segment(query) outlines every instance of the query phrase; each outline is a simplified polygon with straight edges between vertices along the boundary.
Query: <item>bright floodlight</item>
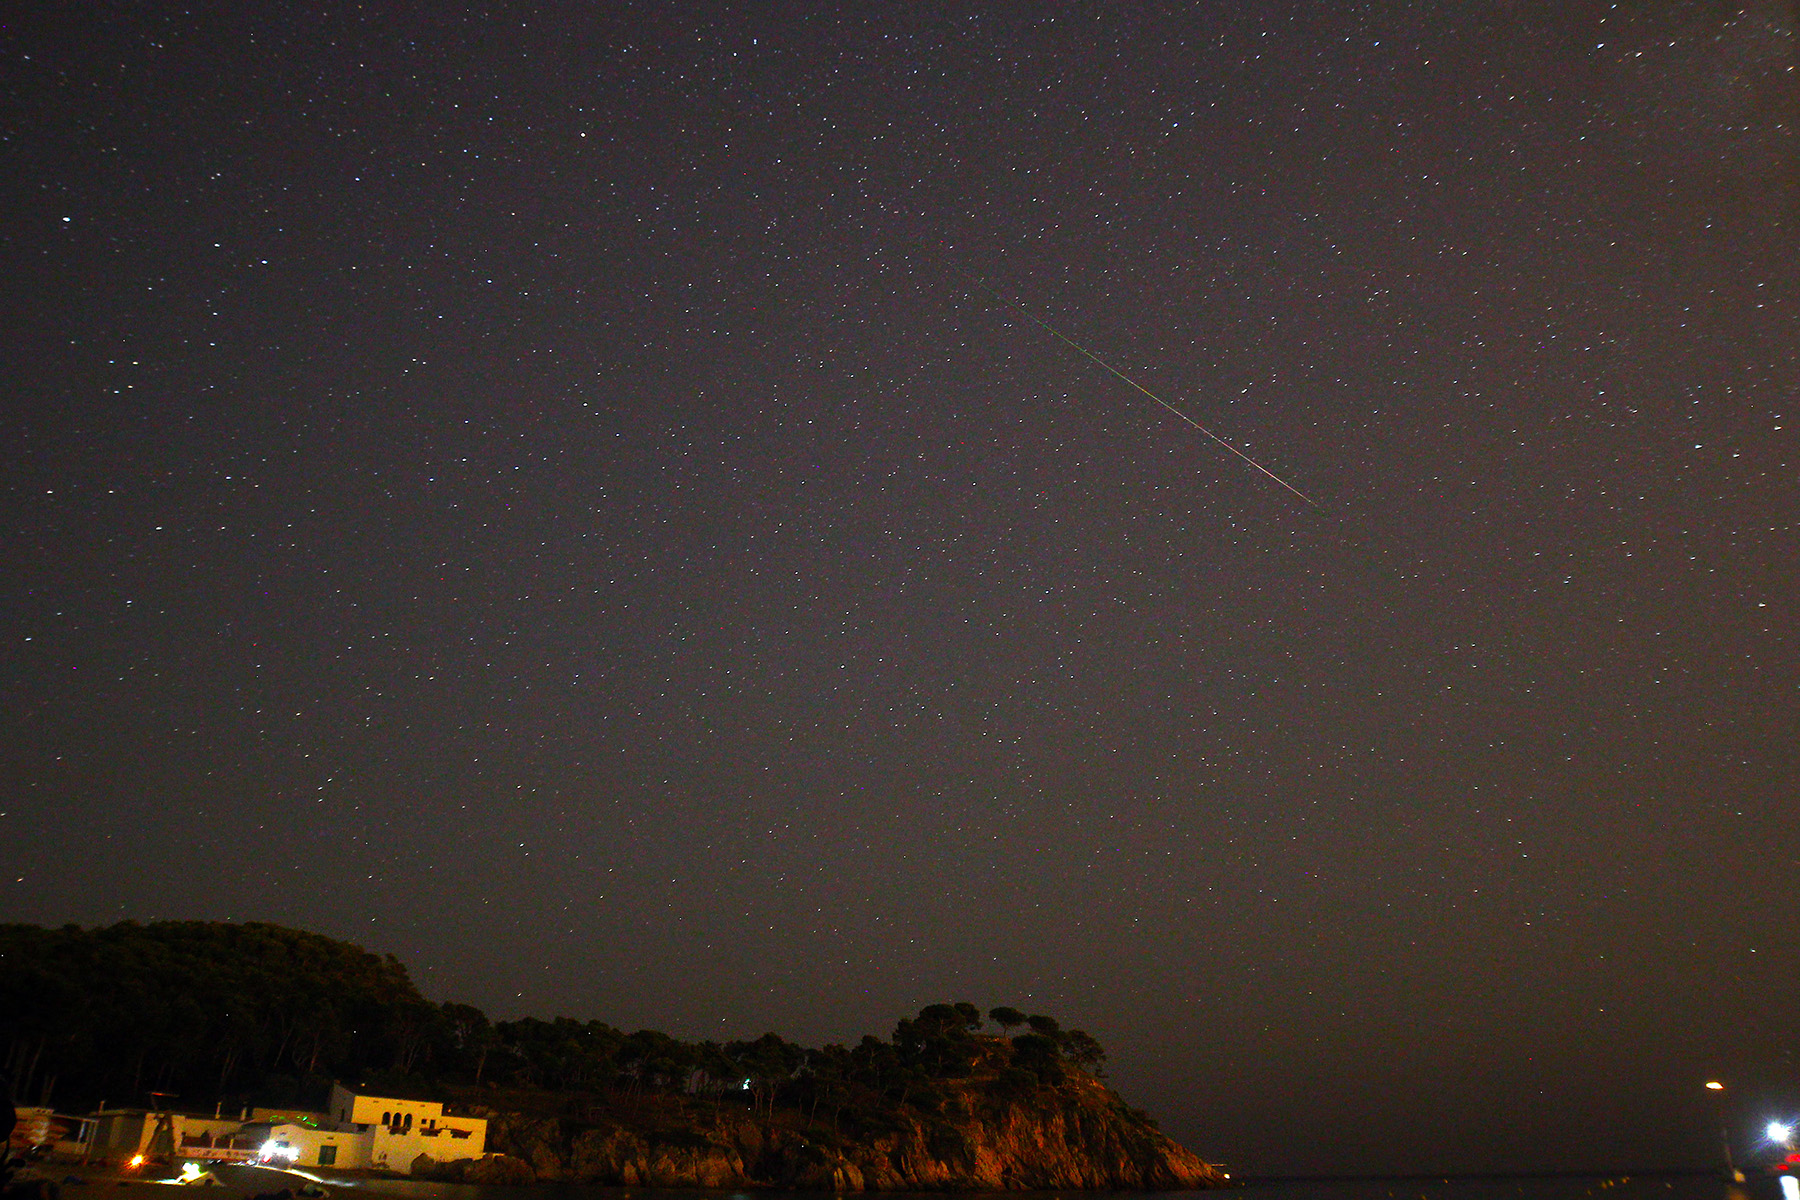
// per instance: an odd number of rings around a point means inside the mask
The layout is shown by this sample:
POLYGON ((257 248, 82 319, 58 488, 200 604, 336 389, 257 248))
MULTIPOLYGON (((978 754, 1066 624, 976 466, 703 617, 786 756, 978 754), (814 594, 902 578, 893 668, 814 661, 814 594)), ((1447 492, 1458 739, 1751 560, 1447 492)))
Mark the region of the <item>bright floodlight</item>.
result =
POLYGON ((1719 1091, 1724 1090, 1724 1086, 1721 1082, 1715 1081, 1708 1081, 1704 1086, 1709 1090, 1719 1091))
POLYGON ((1785 1144, 1787 1143, 1793 1131, 1793 1126, 1779 1121, 1770 1121, 1765 1128, 1765 1134, 1770 1141, 1785 1144))

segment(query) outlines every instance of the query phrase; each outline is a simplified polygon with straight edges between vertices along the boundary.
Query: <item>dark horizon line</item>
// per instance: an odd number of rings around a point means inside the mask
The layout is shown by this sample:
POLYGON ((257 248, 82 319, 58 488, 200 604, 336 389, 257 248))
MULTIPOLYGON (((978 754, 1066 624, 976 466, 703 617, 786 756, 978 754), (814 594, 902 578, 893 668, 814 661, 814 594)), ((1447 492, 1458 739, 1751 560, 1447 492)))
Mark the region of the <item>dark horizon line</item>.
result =
POLYGON ((1242 1184, 1304 1182, 1343 1182, 1495 1180, 1567 1178, 1593 1178, 1624 1175, 1646 1177, 1693 1177, 1728 1174, 1727 1168, 1713 1165, 1696 1167, 1597 1167, 1518 1170, 1420 1171, 1405 1172, 1254 1174, 1230 1173, 1231 1182, 1242 1184))

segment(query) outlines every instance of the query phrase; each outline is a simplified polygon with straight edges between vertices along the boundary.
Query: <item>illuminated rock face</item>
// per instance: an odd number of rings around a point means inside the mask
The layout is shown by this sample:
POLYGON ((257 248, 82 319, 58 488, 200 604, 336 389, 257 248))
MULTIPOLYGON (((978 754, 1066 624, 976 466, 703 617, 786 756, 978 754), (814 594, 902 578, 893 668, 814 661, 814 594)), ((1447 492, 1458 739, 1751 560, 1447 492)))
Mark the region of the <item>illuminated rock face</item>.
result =
POLYGON ((933 1114, 900 1105, 881 1114, 881 1130, 832 1137, 815 1125, 805 1129, 769 1123, 746 1112, 713 1115, 689 1128, 670 1128, 666 1119, 651 1133, 601 1117, 585 1122, 495 1112, 490 1116, 489 1145, 505 1157, 442 1166, 433 1175, 475 1182, 537 1180, 625 1186, 730 1188, 769 1187, 846 1191, 895 1190, 1192 1189, 1223 1185, 1224 1175, 1158 1131, 1096 1080, 1075 1072, 1063 1082, 1024 1098, 998 1100, 978 1082, 947 1086, 945 1103, 933 1114))

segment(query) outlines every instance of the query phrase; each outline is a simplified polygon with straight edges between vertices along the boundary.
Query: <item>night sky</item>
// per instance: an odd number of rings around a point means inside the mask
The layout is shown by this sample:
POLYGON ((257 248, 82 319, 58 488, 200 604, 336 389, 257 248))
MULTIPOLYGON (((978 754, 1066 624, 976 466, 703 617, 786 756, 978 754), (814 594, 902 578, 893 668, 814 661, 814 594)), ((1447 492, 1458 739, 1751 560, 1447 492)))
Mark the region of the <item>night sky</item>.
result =
POLYGON ((4 391, 0 393, 0 919, 52 924, 183 918, 277 921, 400 956, 429 998, 706 1038, 854 1039, 936 1000, 1016 1005, 1091 1031, 1111 1052, 1112 1083, 1203 1156, 1244 1172, 1703 1163, 1719 1155, 1708 1077, 1726 1078, 1742 1153, 1770 1115, 1800 1115, 1800 661, 1795 612, 1800 365, 1796 21, 1786 2, 1190 4, 44 5, 8 16, 0 42, 4 391), (1303 501, 1050 335, 1043 320, 1304 492, 1303 501))

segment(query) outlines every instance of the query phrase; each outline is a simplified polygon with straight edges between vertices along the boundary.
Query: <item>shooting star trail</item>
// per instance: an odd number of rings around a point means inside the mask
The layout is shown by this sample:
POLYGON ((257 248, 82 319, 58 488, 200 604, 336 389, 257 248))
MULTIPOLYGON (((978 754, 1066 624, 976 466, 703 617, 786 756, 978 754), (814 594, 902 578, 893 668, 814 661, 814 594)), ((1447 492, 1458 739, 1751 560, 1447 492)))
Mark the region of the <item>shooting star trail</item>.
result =
POLYGON ((1263 465, 1175 406, 1166 401, 1097 355, 1063 334, 1044 320, 981 283, 975 282, 998 303, 1019 313, 1063 343, 1153 401, 1158 405, 1315 509, 1319 508, 1318 504, 1263 465))

